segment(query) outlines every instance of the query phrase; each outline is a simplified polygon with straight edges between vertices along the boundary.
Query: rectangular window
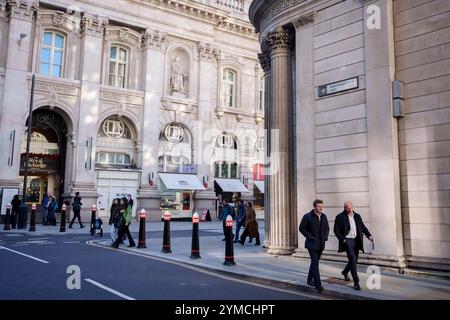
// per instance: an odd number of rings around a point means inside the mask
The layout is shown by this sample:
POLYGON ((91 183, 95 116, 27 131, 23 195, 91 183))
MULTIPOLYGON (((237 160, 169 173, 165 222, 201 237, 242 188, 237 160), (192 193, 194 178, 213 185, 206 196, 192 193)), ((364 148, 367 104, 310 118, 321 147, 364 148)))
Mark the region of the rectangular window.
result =
POLYGON ((63 77, 64 55, 64 43, 65 39, 63 35, 53 32, 48 31, 43 34, 39 68, 39 73, 43 75, 55 77, 63 77))
POLYGON ((126 88, 127 84, 127 80, 128 54, 127 50, 113 45, 110 49, 109 75, 109 85, 117 87, 126 88))

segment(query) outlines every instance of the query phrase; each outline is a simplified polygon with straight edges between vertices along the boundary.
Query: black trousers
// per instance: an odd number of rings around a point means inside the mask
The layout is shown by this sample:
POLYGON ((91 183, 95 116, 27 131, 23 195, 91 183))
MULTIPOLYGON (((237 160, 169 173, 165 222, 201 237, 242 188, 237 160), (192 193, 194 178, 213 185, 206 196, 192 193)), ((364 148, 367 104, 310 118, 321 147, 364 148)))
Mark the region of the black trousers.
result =
POLYGON ((122 240, 125 234, 128 238, 129 244, 129 246, 135 246, 135 242, 134 239, 133 239, 129 229, 129 225, 127 226, 125 226, 118 231, 118 236, 114 244, 115 247, 118 247, 122 240))
POLYGON ((311 263, 310 266, 307 281, 308 279, 308 283, 312 281, 314 282, 314 285, 316 289, 320 288, 322 286, 321 284, 319 268, 319 262, 322 252, 323 251, 317 250, 312 250, 308 249, 309 254, 311 259, 311 263))
POLYGON ((80 210, 76 210, 76 212, 74 209, 74 215, 69 225, 69 227, 73 227, 72 226, 77 218, 78 218, 78 221, 80 225, 81 228, 83 225, 81 221, 81 219, 80 210))
POLYGON ((12 211, 10 217, 11 225, 12 229, 16 229, 18 213, 17 211, 12 211))
POLYGON ((343 271, 343 273, 348 274, 348 272, 351 272, 352 277, 355 284, 359 284, 359 278, 357 272, 357 263, 358 259, 359 251, 356 247, 356 243, 355 239, 351 239, 347 238, 344 244, 346 253, 349 261, 343 271))

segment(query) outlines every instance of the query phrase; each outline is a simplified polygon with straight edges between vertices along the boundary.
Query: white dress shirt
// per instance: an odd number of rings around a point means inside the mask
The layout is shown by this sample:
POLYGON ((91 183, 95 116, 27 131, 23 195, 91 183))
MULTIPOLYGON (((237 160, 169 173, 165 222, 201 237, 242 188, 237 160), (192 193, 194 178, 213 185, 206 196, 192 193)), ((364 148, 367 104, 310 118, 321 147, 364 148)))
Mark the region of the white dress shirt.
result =
POLYGON ((346 238, 350 238, 352 239, 356 238, 357 234, 356 229, 356 225, 354 217, 354 214, 350 215, 348 215, 350 223, 350 231, 346 237, 346 238))

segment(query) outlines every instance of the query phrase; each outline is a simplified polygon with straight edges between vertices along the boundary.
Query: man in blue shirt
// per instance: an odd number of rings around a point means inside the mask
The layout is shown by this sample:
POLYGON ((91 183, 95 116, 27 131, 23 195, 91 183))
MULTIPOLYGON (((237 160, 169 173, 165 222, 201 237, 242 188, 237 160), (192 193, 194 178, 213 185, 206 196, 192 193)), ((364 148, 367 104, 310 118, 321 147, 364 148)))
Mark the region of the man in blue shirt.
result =
POLYGON ((244 226, 246 219, 246 209, 243 201, 241 200, 240 200, 237 211, 236 226, 236 233, 234 242, 237 243, 239 239, 239 234, 240 228, 244 226))

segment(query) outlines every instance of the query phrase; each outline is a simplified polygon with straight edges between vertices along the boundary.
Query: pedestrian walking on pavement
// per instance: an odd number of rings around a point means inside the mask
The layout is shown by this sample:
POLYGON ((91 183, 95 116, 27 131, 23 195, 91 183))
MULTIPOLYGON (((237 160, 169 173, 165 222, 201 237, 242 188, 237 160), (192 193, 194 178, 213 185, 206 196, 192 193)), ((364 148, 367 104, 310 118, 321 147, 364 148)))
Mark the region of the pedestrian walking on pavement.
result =
POLYGON ((48 191, 44 196, 41 202, 42 208, 42 223, 45 224, 47 218, 48 208, 50 194, 48 191))
POLYGON ((242 245, 246 244, 245 243, 246 237, 249 236, 251 240, 252 238, 256 238, 256 242, 255 244, 256 246, 260 245, 260 239, 258 227, 258 224, 256 220, 256 213, 252 206, 252 202, 248 202, 248 204, 245 223, 245 228, 243 233, 241 236, 239 243, 242 245))
POLYGON ((116 248, 118 248, 124 235, 126 235, 128 239, 129 243, 128 247, 135 247, 135 243, 133 239, 129 229, 131 222, 132 216, 132 212, 131 207, 128 202, 128 198, 125 197, 121 198, 121 203, 122 207, 120 211, 121 215, 120 219, 121 221, 123 216, 123 222, 119 222, 118 225, 118 236, 116 240, 112 246, 116 248))
POLYGON ((246 215, 246 209, 243 200, 240 200, 237 211, 236 224, 236 231, 234 243, 235 241, 235 243, 239 241, 239 234, 241 227, 245 227, 246 215))
POLYGON ((46 220, 45 225, 49 225, 56 226, 56 213, 58 209, 58 206, 55 197, 51 196, 50 195, 49 200, 47 216, 46 220))
POLYGON ((116 197, 113 201, 110 211, 109 225, 111 226, 111 231, 110 235, 113 243, 116 241, 118 234, 117 224, 119 221, 121 215, 120 210, 120 199, 116 197))
POLYGON ((350 271, 354 282, 354 290, 361 290, 359 283, 359 278, 357 272, 357 263, 360 249, 364 253, 363 238, 364 234, 370 241, 374 241, 371 234, 364 224, 360 215, 354 211, 352 202, 346 201, 344 204, 344 211, 338 214, 336 217, 334 225, 334 232, 339 241, 338 252, 346 252, 348 260, 348 262, 342 273, 346 281, 350 281, 348 274, 350 271))
POLYGON ((82 199, 79 194, 79 192, 76 192, 73 201, 72 208, 74 212, 74 215, 69 225, 69 227, 71 230, 76 218, 78 218, 78 221, 80 225, 80 228, 84 228, 84 227, 81 221, 81 217, 80 213, 82 205, 81 201, 82 199))
POLYGON ((18 195, 14 195, 14 196, 11 202, 12 207, 11 210, 11 218, 10 216, 11 221, 11 225, 12 229, 16 229, 17 220, 20 206, 22 203, 18 195))
POLYGON ((314 209, 304 215, 299 226, 299 230, 306 239, 305 242, 305 248, 308 250, 311 260, 307 281, 308 285, 315 287, 319 293, 323 293, 323 288, 321 284, 319 268, 319 261, 322 253, 325 247, 325 243, 328 239, 329 231, 329 226, 327 218, 323 211, 323 200, 316 199, 313 203, 314 209))
POLYGON ((234 210, 228 202, 227 198, 226 200, 225 198, 223 201, 223 208, 222 208, 220 220, 223 222, 223 229, 224 239, 221 240, 225 241, 226 229, 226 219, 229 214, 234 220, 235 215, 234 210))

